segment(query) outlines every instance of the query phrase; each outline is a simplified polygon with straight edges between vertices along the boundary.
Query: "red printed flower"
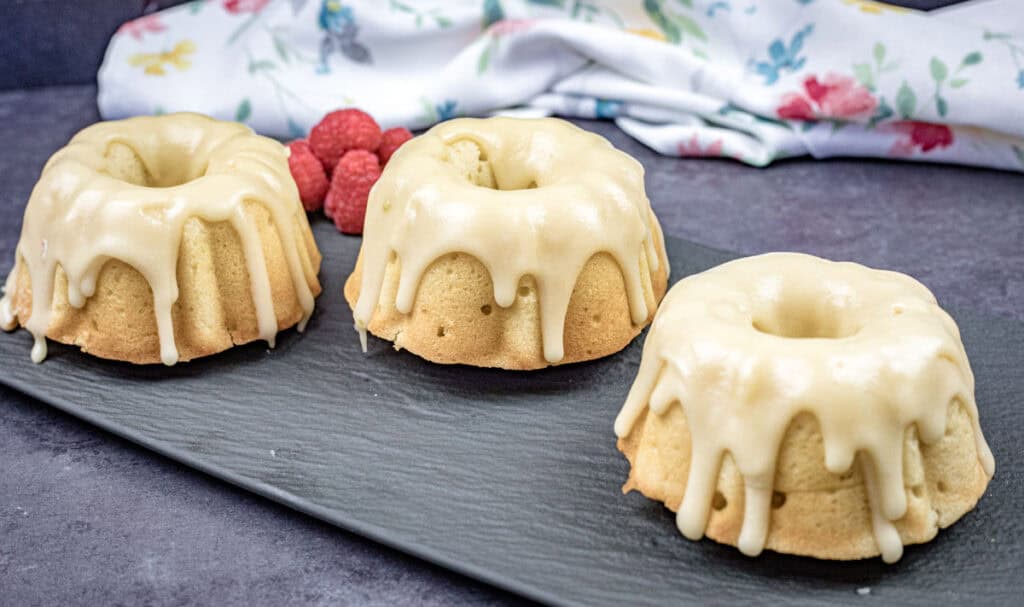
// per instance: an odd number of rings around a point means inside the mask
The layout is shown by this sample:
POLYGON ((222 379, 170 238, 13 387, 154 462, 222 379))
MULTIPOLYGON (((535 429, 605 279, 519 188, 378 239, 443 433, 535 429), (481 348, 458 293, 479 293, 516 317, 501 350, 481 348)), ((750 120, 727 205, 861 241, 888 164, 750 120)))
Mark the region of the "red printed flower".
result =
POLYGON ((677 149, 678 155, 682 157, 718 157, 723 156, 723 142, 720 138, 713 141, 705 147, 702 147, 696 134, 695 134, 687 141, 679 142, 677 149))
POLYGON ((813 75, 806 78, 803 83, 804 92, 800 93, 788 93, 784 95, 776 112, 779 118, 786 119, 810 121, 822 119, 848 119, 869 116, 879 104, 867 88, 858 84, 853 78, 829 72, 821 81, 813 75))
POLYGON ((918 150, 924 153, 940 148, 950 147, 954 141, 953 131, 947 125, 917 121, 899 121, 885 126, 895 131, 900 135, 890 148, 890 154, 904 156, 909 155, 918 150))
POLYGON ((137 40, 141 40, 145 33, 156 33, 164 31, 166 27, 160 20, 160 14, 151 14, 124 23, 118 29, 118 33, 125 33, 130 35, 137 40))
POLYGON ((254 13, 260 12, 271 0, 224 0, 223 6, 226 11, 233 14, 254 13))
POLYGON ((778 107, 776 111, 779 118, 795 120, 812 121, 817 119, 814 109, 809 101, 799 94, 793 93, 786 93, 782 99, 782 104, 778 107))

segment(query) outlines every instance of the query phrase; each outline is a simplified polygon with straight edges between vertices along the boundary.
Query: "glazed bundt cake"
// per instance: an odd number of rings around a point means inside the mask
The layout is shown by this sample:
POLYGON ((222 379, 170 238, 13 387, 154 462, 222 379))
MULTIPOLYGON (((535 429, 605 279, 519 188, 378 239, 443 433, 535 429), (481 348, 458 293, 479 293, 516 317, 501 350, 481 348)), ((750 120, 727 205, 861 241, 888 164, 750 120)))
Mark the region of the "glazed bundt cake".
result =
POLYGON ((624 491, 634 489, 676 511, 679 530, 691 540, 705 535, 756 556, 763 548, 826 559, 857 559, 880 555, 887 563, 900 559, 904 544, 927 542, 975 506, 994 471, 994 460, 979 427, 972 372, 955 323, 925 287, 907 275, 797 254, 776 253, 734 261, 681 281, 667 294, 645 342, 640 370, 615 425, 620 447, 632 465, 624 491))
POLYGON ((273 345, 277 331, 297 324, 301 330, 311 314, 320 287, 317 276, 321 259, 288 168, 286 148, 274 140, 255 135, 248 127, 195 114, 176 114, 99 123, 84 129, 47 162, 27 204, 14 267, 7 280, 0 306, 0 324, 9 331, 20 324, 35 336, 32 358, 39 363, 46 355, 46 336, 100 357, 139 363, 173 363, 219 352, 260 338, 273 345))
POLYGON ((668 269, 661 230, 644 191, 642 166, 602 138, 558 119, 458 119, 443 123, 402 146, 392 157, 370 195, 360 256, 344 290, 365 348, 366 330, 430 361, 524 370, 603 357, 624 348, 649 321, 666 288, 668 269))

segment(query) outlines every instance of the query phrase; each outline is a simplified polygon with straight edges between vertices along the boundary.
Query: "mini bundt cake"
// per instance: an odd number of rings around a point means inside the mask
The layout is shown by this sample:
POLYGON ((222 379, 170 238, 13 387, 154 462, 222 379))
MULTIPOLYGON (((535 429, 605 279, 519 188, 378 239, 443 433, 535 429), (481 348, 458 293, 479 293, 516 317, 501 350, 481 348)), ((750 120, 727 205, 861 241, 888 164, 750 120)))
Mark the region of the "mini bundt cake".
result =
POLYGON ((523 370, 605 357, 625 347, 648 322, 665 291, 669 269, 660 228, 645 194, 642 165, 603 138, 558 119, 489 118, 449 120, 405 144, 394 154, 370 194, 359 260, 344 289, 365 348, 366 330, 430 361, 523 370))
POLYGON ((858 559, 880 555, 887 563, 900 559, 905 544, 927 542, 975 506, 994 472, 994 460, 979 427, 972 372, 955 323, 925 287, 907 275, 798 254, 775 253, 734 261, 680 281, 667 295, 647 336, 639 372, 615 425, 621 449, 632 465, 624 491, 634 489, 676 511, 679 530, 691 540, 705 535, 755 556, 765 549, 826 559, 858 559))
POLYGON ((0 324, 8 331, 20 324, 34 335, 33 360, 40 363, 46 356, 46 336, 100 357, 138 363, 173 363, 215 353, 259 338, 273 345, 277 331, 298 324, 301 331, 311 314, 320 286, 317 277, 321 258, 288 169, 286 148, 277 142, 254 134, 248 127, 195 114, 178 114, 99 123, 82 130, 47 162, 27 204, 14 267, 7 280, 0 306, 0 324))

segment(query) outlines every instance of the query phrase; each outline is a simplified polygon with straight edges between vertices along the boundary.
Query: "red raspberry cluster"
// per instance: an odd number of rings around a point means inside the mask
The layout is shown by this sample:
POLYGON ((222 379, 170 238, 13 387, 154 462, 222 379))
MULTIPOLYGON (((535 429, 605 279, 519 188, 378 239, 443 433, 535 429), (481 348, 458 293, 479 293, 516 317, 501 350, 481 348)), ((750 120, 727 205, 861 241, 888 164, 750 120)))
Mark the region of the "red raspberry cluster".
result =
POLYGON ((413 137, 407 128, 397 127, 383 131, 370 115, 358 109, 350 108, 330 112, 311 130, 307 140, 297 140, 287 144, 290 150, 289 167, 297 186, 304 208, 311 212, 322 209, 342 233, 361 234, 370 190, 381 174, 382 168, 401 145, 413 137))

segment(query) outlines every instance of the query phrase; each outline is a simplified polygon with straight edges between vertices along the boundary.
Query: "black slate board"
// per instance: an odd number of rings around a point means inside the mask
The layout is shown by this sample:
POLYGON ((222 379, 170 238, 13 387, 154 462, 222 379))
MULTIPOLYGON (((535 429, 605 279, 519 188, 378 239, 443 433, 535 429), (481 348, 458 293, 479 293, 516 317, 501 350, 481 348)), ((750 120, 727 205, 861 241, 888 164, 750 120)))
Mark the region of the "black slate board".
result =
MULTIPOLYGON (((137 367, 95 359, 54 343, 43 365, 29 362, 30 337, 23 331, 0 337, 0 382, 193 467, 324 520, 412 554, 529 597, 556 604, 670 604, 780 601, 787 604, 856 603, 878 598, 888 604, 1013 603, 1024 594, 1024 477, 1020 470, 1024 440, 1023 374, 1024 324, 956 312, 976 376, 982 423, 997 460, 997 475, 977 508, 927 546, 909 548, 898 565, 885 566, 878 559, 837 564, 769 553, 757 559, 744 558, 734 548, 681 539, 669 511, 637 494, 619 494, 628 466, 615 449, 611 423, 625 397, 639 361, 641 340, 605 360, 528 373, 433 365, 372 338, 368 355, 361 354, 340 286, 358 251, 359 239, 339 236, 323 221, 313 226, 325 258, 321 279, 326 287, 306 334, 283 333, 275 350, 252 344, 215 357, 173 367, 137 367)), ((667 240, 674 281, 728 259, 733 255, 672 238, 667 240)))

